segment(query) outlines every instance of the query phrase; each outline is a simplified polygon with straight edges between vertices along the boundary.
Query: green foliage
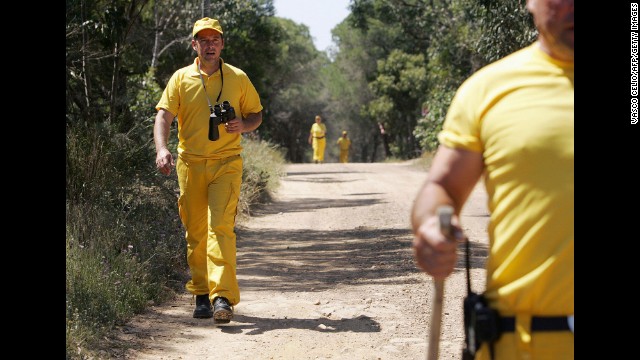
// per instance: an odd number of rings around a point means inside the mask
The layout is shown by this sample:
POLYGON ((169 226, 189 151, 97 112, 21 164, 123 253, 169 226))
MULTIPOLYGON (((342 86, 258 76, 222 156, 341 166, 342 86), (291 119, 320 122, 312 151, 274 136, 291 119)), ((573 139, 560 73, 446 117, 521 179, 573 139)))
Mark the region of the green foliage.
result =
MULTIPOLYGON (((250 77, 259 94, 264 98, 270 98, 269 74, 280 59, 278 57, 278 45, 280 41, 280 30, 272 21, 275 11, 273 1, 257 0, 250 1, 244 0, 237 0, 211 1, 211 8, 207 15, 219 19, 224 30, 225 47, 222 54, 224 60, 243 69, 250 77)), ((192 58, 196 56, 192 53, 192 58)))
POLYGON ((465 10, 465 17, 471 25, 468 42, 483 59, 482 66, 501 58, 533 42, 537 34, 531 14, 526 9, 524 0, 495 0, 487 1, 465 0, 460 2, 465 10))
POLYGON ((441 129, 450 103, 456 90, 452 90, 446 91, 434 92, 432 98, 423 107, 427 110, 425 115, 419 119, 414 130, 414 135, 419 142, 420 146, 423 150, 428 152, 436 150, 438 146, 437 134, 441 129))
POLYGON ((328 64, 327 56, 316 50, 311 39, 307 26, 296 24, 289 19, 273 18, 273 22, 279 29, 278 33, 281 42, 272 47, 277 53, 274 57, 275 61, 269 69, 268 87, 269 87, 268 101, 263 102, 265 106, 264 115, 265 120, 259 129, 259 133, 262 138, 286 150, 285 155, 288 161, 299 162, 304 161, 304 149, 306 149, 306 140, 315 114, 323 114, 325 119, 329 118, 323 112, 323 105, 326 101, 326 97, 323 93, 322 69, 328 64))
POLYGON ((67 357, 74 353, 81 356, 83 350, 97 346, 96 341, 109 331, 115 325, 121 323, 147 306, 147 299, 158 291, 151 280, 148 263, 139 263, 132 244, 121 250, 117 255, 107 249, 100 249, 101 240, 107 243, 111 242, 109 236, 118 236, 117 232, 110 232, 105 228, 100 228, 107 231, 99 234, 100 240, 93 241, 87 246, 81 244, 68 229, 66 254, 66 301, 67 357))
POLYGON ((67 2, 66 33, 66 79, 67 93, 66 104, 68 125, 107 123, 113 124, 121 131, 127 131, 134 122, 130 117, 128 103, 130 89, 127 88, 127 75, 141 73, 148 67, 141 61, 141 54, 150 47, 149 42, 134 36, 141 20, 140 12, 148 2, 132 2, 123 0, 109 1, 100 0, 91 2, 71 0, 67 2))
POLYGON ((372 93, 379 96, 364 107, 369 117, 383 123, 390 136, 394 140, 392 153, 397 157, 404 158, 412 155, 417 149, 412 133, 418 117, 418 109, 427 85, 427 76, 424 55, 411 55, 398 50, 393 50, 385 60, 378 60, 378 77, 373 81, 369 83, 372 93))
MULTIPOLYGON (((434 1, 354 0, 351 6, 352 14, 348 19, 353 31, 360 32, 364 50, 378 63, 376 68, 364 68, 366 72, 365 77, 373 96, 362 105, 364 114, 375 123, 380 122, 385 126, 389 148, 394 157, 403 158, 413 158, 420 153, 419 145, 412 132, 420 116, 421 105, 428 96, 428 90, 432 85, 428 69, 428 50, 434 40, 443 35, 442 22, 451 17, 446 12, 446 2, 434 1), (394 111, 380 112, 383 102, 389 102, 387 106, 394 111)), ((369 145, 373 147, 374 159, 377 148, 378 136, 374 131, 372 140, 369 145)), ((346 49, 341 46, 341 50, 351 53, 355 49, 346 49)))
POLYGON ((161 96, 163 90, 157 82, 155 76, 156 68, 150 67, 145 74, 130 76, 128 81, 139 85, 137 91, 134 95, 133 100, 130 104, 130 109, 133 114, 135 114, 139 122, 146 122, 145 126, 152 126, 155 116, 157 112, 155 107, 161 96))
MULTIPOLYGON (((531 17, 524 6, 525 1, 496 0, 488 1, 464 0, 444 1, 422 0, 354 0, 351 5, 352 13, 348 21, 354 31, 359 31, 363 39, 363 48, 379 62, 390 63, 394 52, 424 55, 423 68, 427 70, 424 77, 413 76, 415 89, 409 86, 397 91, 399 96, 393 96, 393 85, 402 83, 388 66, 378 66, 376 70, 366 69, 366 77, 377 99, 371 99, 365 106, 365 113, 372 117, 378 114, 375 110, 380 109, 380 103, 389 100, 394 108, 393 119, 384 118, 384 123, 391 134, 390 139, 394 155, 402 157, 413 157, 419 153, 412 144, 415 140, 422 151, 433 148, 436 134, 430 133, 440 129, 451 95, 464 80, 479 68, 532 42, 536 34, 531 17), (429 108, 431 113, 417 122, 420 107, 429 108), (415 91, 420 93, 416 102, 414 97, 415 91)), ((339 50, 352 53, 356 50, 341 46, 339 50)))
POLYGON ((375 96, 367 83, 377 69, 377 63, 375 39, 365 37, 361 32, 351 30, 350 24, 353 20, 353 15, 350 15, 332 31, 333 37, 337 44, 337 51, 333 56, 334 60, 330 65, 323 69, 323 85, 328 89, 330 101, 327 112, 333 113, 331 117, 338 130, 348 129, 352 143, 352 149, 350 156, 352 162, 378 161, 384 157, 384 153, 378 149, 381 145, 378 127, 378 120, 377 113, 372 117, 365 107, 375 96))
MULTIPOLYGON (((67 198, 66 202, 67 284, 67 355, 72 358, 97 346, 95 342, 107 331, 143 309, 149 301, 159 302, 171 295, 171 288, 176 289, 184 275, 185 264, 181 225, 175 216, 177 209, 175 192, 156 174, 148 143, 138 143, 132 138, 145 137, 135 131, 108 136, 114 132, 97 123, 93 126, 75 126, 67 129, 67 198)), ((150 128, 136 127, 141 133, 146 131, 148 139, 150 128)))

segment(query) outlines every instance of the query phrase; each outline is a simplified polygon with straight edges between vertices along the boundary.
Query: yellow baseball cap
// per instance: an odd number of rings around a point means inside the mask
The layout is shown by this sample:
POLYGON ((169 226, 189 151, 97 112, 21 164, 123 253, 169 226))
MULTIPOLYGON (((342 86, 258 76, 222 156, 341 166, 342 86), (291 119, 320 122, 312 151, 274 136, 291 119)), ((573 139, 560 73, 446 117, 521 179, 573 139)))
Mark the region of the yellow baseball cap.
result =
POLYGON ((347 131, 343 131, 342 134, 345 135, 347 134, 347 131))
POLYGON ((205 17, 195 22, 192 35, 194 38, 198 32, 205 29, 211 29, 223 34, 223 31, 221 26, 218 20, 209 18, 205 17))

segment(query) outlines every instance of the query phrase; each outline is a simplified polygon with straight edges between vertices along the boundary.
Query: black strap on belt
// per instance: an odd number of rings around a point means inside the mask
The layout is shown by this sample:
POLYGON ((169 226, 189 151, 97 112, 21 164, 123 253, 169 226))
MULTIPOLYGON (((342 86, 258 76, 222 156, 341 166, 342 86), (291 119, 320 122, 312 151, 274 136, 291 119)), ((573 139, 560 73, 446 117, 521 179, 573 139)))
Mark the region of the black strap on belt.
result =
POLYGON ((326 136, 321 136, 323 137, 315 137, 313 138, 320 139, 321 139, 325 137, 326 136))
MULTIPOLYGON (((487 342, 489 349, 489 355, 491 360, 495 359, 494 345, 501 333, 510 332, 515 332, 515 317, 506 317, 500 316, 495 310, 489 309, 485 300, 483 294, 477 294, 472 292, 470 279, 470 261, 469 240, 465 241, 465 259, 467 290, 467 295, 464 300, 465 347, 463 349, 462 360, 473 360, 481 342, 487 342)), ((570 329, 567 316, 533 316, 531 319, 531 332, 548 331, 570 331, 570 329)))
MULTIPOLYGON (((552 317, 548 317, 534 316, 531 321, 531 331, 570 331, 568 323, 568 318, 565 316, 552 317)), ((515 317, 500 317, 501 325, 501 332, 513 332, 515 329, 515 317)))

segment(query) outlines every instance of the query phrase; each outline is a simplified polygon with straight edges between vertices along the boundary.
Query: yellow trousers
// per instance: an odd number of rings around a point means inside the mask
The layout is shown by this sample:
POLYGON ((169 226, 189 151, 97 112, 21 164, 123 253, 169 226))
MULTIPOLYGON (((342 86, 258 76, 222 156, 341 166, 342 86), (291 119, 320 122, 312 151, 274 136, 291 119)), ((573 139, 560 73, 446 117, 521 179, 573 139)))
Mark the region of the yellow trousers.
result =
POLYGON ((239 154, 224 159, 214 160, 199 159, 195 160, 186 160, 179 157, 176 166, 180 192, 178 201, 180 218, 186 230, 187 254, 187 261, 191 274, 191 279, 186 284, 186 290, 195 295, 209 294, 210 300, 219 295, 227 298, 232 305, 236 305, 240 300, 239 288, 236 275, 236 245, 235 222, 241 185, 243 160, 239 154))
MULTIPOLYGON (((574 360, 574 334, 569 331, 550 331, 548 332, 535 332, 530 336, 523 334, 519 336, 512 332, 508 333, 503 333, 499 339, 494 345, 494 360, 574 360)), ((483 344, 476 355, 474 360, 491 360, 488 346, 487 344, 483 344)))
POLYGON ((340 150, 340 154, 339 158, 341 163, 347 163, 348 161, 348 157, 349 151, 347 150, 340 150))
POLYGON ((312 144, 313 150, 313 160, 316 161, 323 162, 324 160, 324 155, 326 144, 326 138, 316 139, 318 138, 313 138, 312 144))

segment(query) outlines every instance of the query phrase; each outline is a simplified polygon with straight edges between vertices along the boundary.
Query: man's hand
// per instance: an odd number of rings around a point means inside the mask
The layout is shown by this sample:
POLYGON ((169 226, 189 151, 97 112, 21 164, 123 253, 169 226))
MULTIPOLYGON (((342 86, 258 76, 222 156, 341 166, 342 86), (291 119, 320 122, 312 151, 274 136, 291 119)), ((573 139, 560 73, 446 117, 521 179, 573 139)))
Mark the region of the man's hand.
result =
POLYGON ((156 161, 156 167, 162 174, 167 175, 171 174, 171 169, 175 166, 173 156, 167 148, 162 148, 157 152, 156 161))
POLYGON ((237 117, 229 121, 224 124, 225 131, 228 133, 244 133, 252 131, 258 128, 262 121, 262 111, 257 113, 251 113, 247 114, 245 118, 237 117))
POLYGON ((457 259, 457 242, 465 240, 461 230, 458 226, 458 218, 454 215, 452 218, 452 230, 454 235, 454 239, 448 239, 441 231, 438 216, 434 214, 427 219, 418 229, 415 234, 413 242, 414 257, 418 266, 436 279, 444 279, 453 272, 457 259))
POLYGON ((226 132, 229 133, 243 133, 244 128, 244 124, 242 120, 237 117, 223 124, 226 132))

